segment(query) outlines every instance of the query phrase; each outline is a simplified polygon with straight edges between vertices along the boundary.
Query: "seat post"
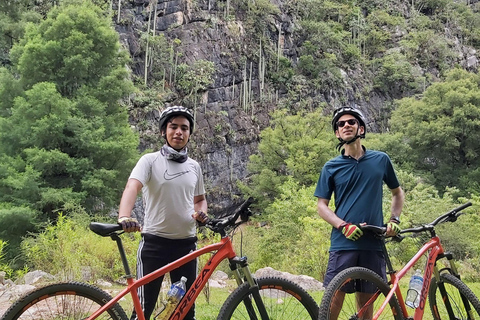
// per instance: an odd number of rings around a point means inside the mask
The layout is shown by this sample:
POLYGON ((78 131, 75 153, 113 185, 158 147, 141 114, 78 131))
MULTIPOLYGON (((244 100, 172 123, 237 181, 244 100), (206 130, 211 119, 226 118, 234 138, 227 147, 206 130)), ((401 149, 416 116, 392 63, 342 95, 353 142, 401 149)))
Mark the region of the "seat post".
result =
POLYGON ((127 279, 132 278, 133 278, 128 263, 123 245, 121 239, 117 233, 112 233, 110 236, 112 240, 114 240, 117 244, 117 245, 125 271, 125 275, 127 279))

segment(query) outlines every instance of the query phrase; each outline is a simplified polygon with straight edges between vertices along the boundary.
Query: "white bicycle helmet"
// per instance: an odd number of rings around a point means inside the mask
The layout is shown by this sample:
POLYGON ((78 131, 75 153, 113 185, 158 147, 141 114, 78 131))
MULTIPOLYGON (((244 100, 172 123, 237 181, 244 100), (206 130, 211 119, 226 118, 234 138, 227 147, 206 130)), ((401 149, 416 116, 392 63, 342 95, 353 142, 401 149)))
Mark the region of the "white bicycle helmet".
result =
POLYGON ((169 119, 174 116, 179 116, 179 115, 183 116, 187 118, 190 124, 190 135, 193 131, 194 127, 194 118, 192 113, 186 108, 182 106, 170 106, 172 107, 168 107, 161 113, 159 123, 160 130, 161 132, 165 129, 169 119))

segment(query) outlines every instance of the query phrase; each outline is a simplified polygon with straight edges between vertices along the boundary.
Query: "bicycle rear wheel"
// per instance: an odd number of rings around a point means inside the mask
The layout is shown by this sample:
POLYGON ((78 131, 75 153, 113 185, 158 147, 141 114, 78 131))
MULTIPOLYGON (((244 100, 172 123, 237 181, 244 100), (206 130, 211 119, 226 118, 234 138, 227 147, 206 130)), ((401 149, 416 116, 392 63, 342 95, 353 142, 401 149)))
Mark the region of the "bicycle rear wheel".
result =
MULTIPOLYGON (((373 271, 362 267, 353 267, 344 270, 334 277, 325 290, 320 306, 319 320, 354 319, 371 319, 376 313, 385 299, 390 290, 388 284, 377 274, 373 271)), ((379 319, 390 319, 402 320, 403 316, 397 299, 394 295, 378 318, 379 319)))
MULTIPOLYGON (((258 288, 269 319, 281 320, 310 319, 317 319, 318 313, 318 306, 312 297, 302 288, 296 284, 286 279, 275 277, 263 277, 257 279, 258 288)), ((234 291, 229 296, 223 305, 218 316, 217 320, 240 319, 262 319, 260 314, 258 305, 254 298, 255 289, 250 288, 249 283, 244 283, 234 291)))
MULTIPOLYGON (((85 319, 102 306, 112 299, 110 295, 98 288, 87 284, 74 282, 53 284, 35 290, 24 296, 16 302, 6 311, 0 320, 36 320, 50 319, 74 320, 85 319)), ((97 319, 126 320, 127 316, 119 304, 115 304, 114 307, 98 317, 97 319)))
POLYGON ((448 273, 442 273, 440 276, 440 283, 437 283, 433 277, 429 291, 429 302, 432 313, 435 320, 455 319, 480 319, 480 301, 470 289, 459 279, 453 275, 448 273), (445 294, 442 294, 440 287, 441 287, 442 283, 445 289, 445 294), (450 310, 450 316, 448 311, 448 310, 450 310), (451 308, 448 307, 449 304, 451 308))

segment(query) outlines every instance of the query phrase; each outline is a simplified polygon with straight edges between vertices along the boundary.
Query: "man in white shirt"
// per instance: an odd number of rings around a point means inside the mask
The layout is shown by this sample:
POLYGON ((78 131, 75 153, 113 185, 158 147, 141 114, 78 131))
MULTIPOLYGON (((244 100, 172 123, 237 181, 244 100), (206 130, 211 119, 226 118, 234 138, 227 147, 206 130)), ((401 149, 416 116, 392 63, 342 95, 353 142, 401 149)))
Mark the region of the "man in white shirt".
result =
MULTIPOLYGON (((204 182, 201 169, 198 162, 188 157, 186 146, 194 127, 194 118, 189 110, 180 106, 175 106, 164 109, 160 117, 160 131, 166 142, 160 151, 147 154, 141 157, 132 171, 122 196, 119 209, 119 221, 126 232, 140 231, 140 227, 137 221, 130 216, 137 196, 141 189, 145 208, 144 224, 141 230, 142 236, 137 255, 137 278, 142 277, 196 249, 196 221, 202 222, 206 220, 207 202, 205 196, 204 182)), ((138 293, 146 319, 150 319, 157 300, 163 277, 139 288, 138 293)), ((187 279, 187 290, 194 282, 197 272, 197 264, 196 259, 169 273, 172 283, 176 282, 184 275, 187 279)), ((191 320, 195 319, 193 306, 185 318, 191 320)), ((135 310, 132 315, 132 320, 137 320, 135 310)))

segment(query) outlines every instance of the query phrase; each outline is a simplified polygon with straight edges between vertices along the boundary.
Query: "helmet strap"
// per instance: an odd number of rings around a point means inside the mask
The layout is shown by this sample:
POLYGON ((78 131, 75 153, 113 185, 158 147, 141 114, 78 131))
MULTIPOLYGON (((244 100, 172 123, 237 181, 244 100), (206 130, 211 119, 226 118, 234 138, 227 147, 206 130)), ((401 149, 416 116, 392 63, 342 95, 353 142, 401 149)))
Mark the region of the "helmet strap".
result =
POLYGON ((356 141, 357 139, 361 138, 361 135, 359 133, 359 128, 357 128, 357 131, 355 137, 349 141, 346 141, 339 137, 338 140, 341 141, 337 144, 336 149, 339 150, 343 147, 343 145, 347 144, 347 145, 352 143, 356 141))

